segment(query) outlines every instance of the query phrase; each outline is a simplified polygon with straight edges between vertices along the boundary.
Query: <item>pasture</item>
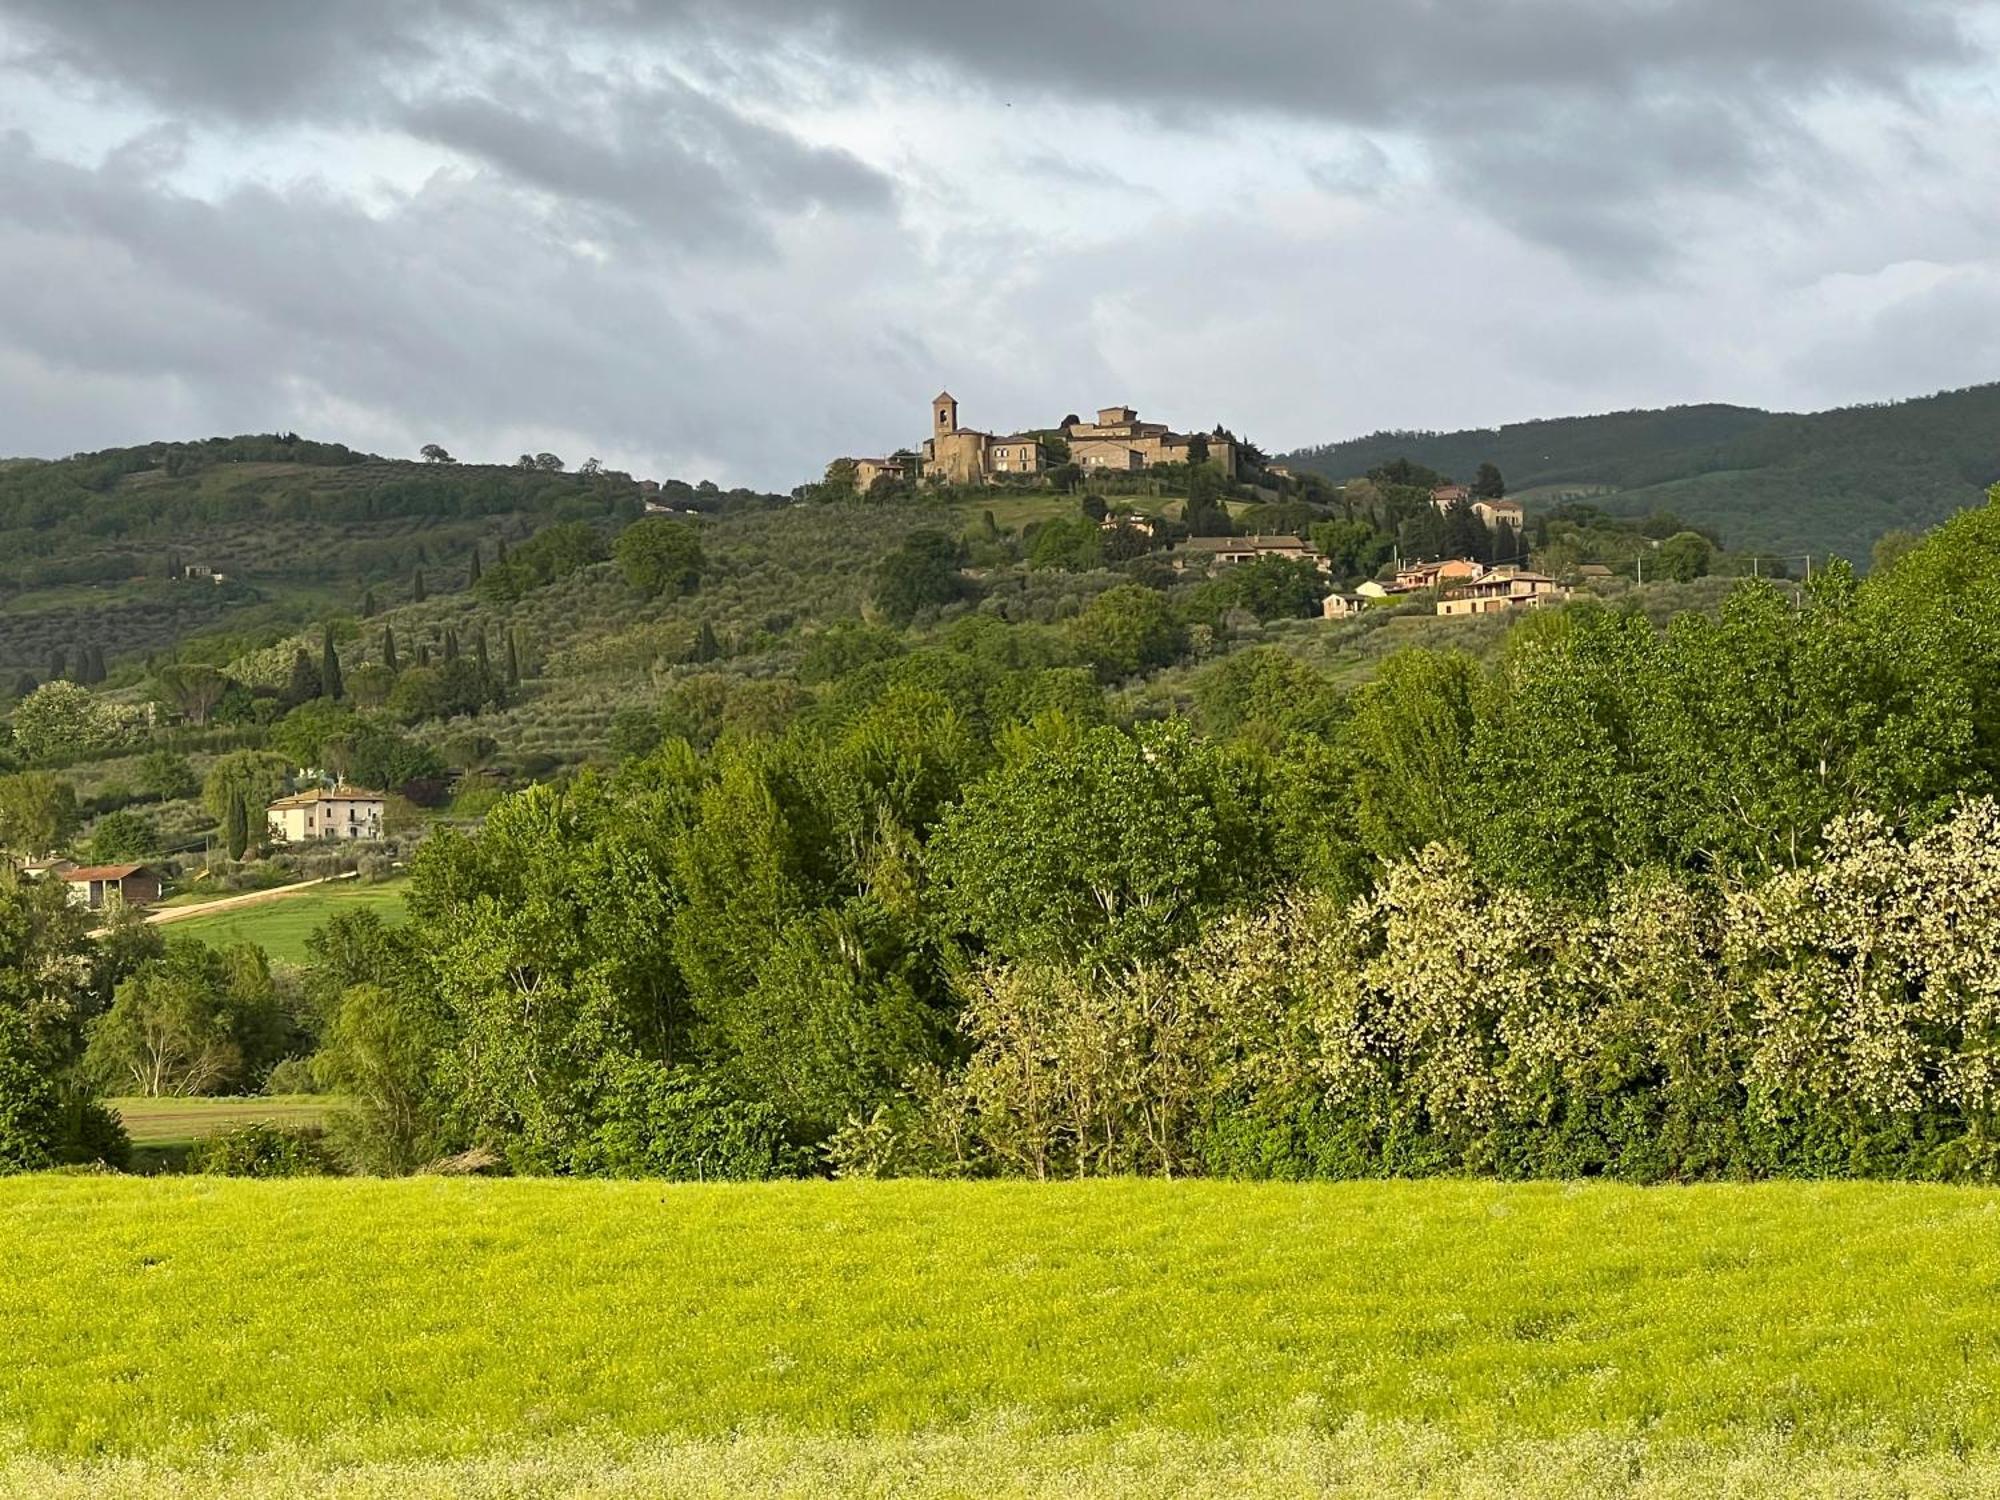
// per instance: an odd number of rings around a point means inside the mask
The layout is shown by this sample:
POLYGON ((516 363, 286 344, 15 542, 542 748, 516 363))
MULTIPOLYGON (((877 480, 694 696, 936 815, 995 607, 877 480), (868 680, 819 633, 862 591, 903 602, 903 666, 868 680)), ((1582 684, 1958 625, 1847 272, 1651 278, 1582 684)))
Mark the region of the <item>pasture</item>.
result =
POLYGON ((327 1097, 310 1095, 244 1096, 240 1097, 120 1097, 105 1101, 121 1118, 134 1144, 143 1147, 184 1147, 201 1137, 248 1123, 271 1123, 295 1126, 312 1126, 322 1123, 330 1102, 327 1097))
POLYGON ((197 938, 213 947, 254 942, 274 961, 302 964, 308 960, 307 938, 332 917, 348 911, 373 910, 390 924, 403 921, 405 880, 391 880, 373 884, 350 881, 323 883, 294 895, 273 895, 263 902, 238 906, 210 915, 192 915, 175 920, 166 929, 168 936, 197 938))
POLYGON ((1999 1192, 1900 1185, 1784 1184, 1667 1189, 1463 1182, 1294 1185, 1116 1181, 1083 1184, 817 1183, 747 1186, 545 1181, 120 1179, 40 1176, 0 1182, 0 1494, 627 1495, 1681 1494, 1980 1494, 2000 1486, 1999 1192))

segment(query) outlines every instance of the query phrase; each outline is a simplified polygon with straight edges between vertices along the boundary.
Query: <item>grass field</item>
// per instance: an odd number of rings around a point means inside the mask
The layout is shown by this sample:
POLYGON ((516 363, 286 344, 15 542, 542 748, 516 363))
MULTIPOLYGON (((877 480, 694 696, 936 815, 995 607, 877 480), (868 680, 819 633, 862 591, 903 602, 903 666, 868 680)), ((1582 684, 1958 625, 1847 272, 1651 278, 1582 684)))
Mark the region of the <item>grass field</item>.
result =
POLYGON ((164 930, 171 936, 192 936, 215 946, 247 942, 261 946, 272 959, 300 964, 307 960, 306 939, 314 930, 342 911, 365 909, 377 911, 386 922, 400 922, 404 915, 404 880, 392 880, 369 885, 351 881, 331 884, 265 904, 241 907, 209 917, 193 916, 173 923, 164 930))
POLYGON ((135 1145, 152 1147, 189 1145, 197 1138, 244 1123, 267 1122, 291 1125, 321 1124, 330 1102, 326 1097, 307 1095, 274 1096, 167 1098, 121 1097, 106 1101, 119 1115, 135 1145))
POLYGON ((0 1493, 42 1495, 644 1495, 1989 1494, 2000 1488, 2000 1192, 1908 1186, 1814 1185, 1640 1189, 1442 1182, 1333 1185, 812 1183, 749 1187, 449 1180, 253 1182, 40 1177, 0 1181, 0 1493))

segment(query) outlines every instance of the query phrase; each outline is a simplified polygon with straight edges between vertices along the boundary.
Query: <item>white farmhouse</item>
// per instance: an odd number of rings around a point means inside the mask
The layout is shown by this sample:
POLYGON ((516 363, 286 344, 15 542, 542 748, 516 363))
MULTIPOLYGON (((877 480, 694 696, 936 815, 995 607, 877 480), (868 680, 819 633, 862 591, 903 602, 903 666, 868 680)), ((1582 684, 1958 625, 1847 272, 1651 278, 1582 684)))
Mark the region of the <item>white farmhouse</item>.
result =
POLYGON ((324 840, 373 840, 382 837, 385 794, 341 783, 332 788, 315 788, 276 800, 267 807, 268 827, 273 838, 288 844, 324 840))

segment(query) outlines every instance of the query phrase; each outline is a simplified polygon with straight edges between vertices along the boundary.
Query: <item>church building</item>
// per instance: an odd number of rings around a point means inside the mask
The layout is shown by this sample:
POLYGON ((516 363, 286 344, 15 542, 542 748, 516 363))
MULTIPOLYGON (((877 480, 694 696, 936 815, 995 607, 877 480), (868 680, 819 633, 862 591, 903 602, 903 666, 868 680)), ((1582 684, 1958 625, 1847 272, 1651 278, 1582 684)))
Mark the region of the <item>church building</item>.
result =
POLYGON ((957 400, 948 392, 941 392, 933 401, 932 434, 923 442, 923 476, 954 484, 978 484, 1000 475, 1038 475, 1050 467, 1040 438, 1032 433, 1001 436, 959 426, 957 400))

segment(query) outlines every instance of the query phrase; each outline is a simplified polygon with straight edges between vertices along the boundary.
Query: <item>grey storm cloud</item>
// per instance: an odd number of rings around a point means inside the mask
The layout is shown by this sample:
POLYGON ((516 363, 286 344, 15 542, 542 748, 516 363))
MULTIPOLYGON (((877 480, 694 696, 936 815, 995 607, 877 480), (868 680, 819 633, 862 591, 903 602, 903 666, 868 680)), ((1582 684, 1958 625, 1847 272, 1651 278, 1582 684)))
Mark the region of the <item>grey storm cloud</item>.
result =
POLYGON ((165 109, 246 120, 388 118, 548 189, 661 229, 733 241, 748 220, 727 207, 700 227, 637 195, 648 176, 724 204, 726 184, 805 202, 881 202, 887 188, 839 153, 816 153, 652 85, 610 102, 609 132, 580 128, 464 87, 498 57, 511 72, 583 43, 671 45, 781 96, 784 74, 758 65, 777 51, 818 53, 831 73, 929 66, 974 91, 1117 101, 1149 113, 1162 130, 1191 130, 1229 114, 1274 115, 1413 135, 1436 157, 1440 176, 1519 231, 1606 267, 1645 268, 1672 244, 1646 208, 1664 184, 1740 188, 1764 168, 1755 140, 1792 135, 1797 105, 1839 91, 1899 96, 1914 69, 1969 60, 1963 7, 1936 0, 1386 0, 1350 5, 1194 0, 1029 0, 917 3, 907 0, 300 0, 0 0, 42 63, 146 95, 165 109))
POLYGON ((1997 374, 1951 324, 1993 304, 1994 152, 1935 100, 1939 80, 1978 80, 1993 67, 1992 0, 1389 0, 1314 6, 1291 0, 949 0, 0 0, 0 453, 130 441, 175 422, 215 431, 274 425, 508 457, 509 444, 600 443, 609 455, 789 485, 844 449, 894 445, 942 380, 993 422, 1025 423, 1098 398, 1187 403, 1167 417, 1251 426, 1266 444, 1337 437, 1370 423, 1440 425, 1652 400, 1876 394, 1871 370, 1923 387, 1997 374), (5 105, 10 79, 77 106, 46 119, 5 105), (1813 338, 1804 320, 1831 304, 1846 322, 1837 337, 1813 338))
POLYGON ((885 210, 893 200, 889 181, 846 153, 806 146, 785 132, 745 119, 671 78, 607 91, 578 76, 567 89, 549 90, 524 77, 503 91, 509 102, 471 94, 433 99, 405 108, 396 118, 408 133, 470 156, 562 202, 606 212, 646 233, 697 246, 741 246, 762 241, 760 213, 816 205, 849 210, 885 210))

